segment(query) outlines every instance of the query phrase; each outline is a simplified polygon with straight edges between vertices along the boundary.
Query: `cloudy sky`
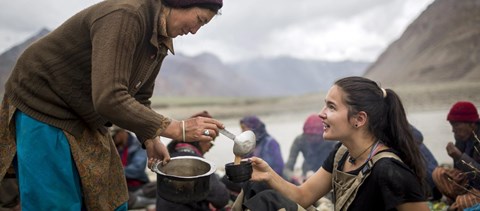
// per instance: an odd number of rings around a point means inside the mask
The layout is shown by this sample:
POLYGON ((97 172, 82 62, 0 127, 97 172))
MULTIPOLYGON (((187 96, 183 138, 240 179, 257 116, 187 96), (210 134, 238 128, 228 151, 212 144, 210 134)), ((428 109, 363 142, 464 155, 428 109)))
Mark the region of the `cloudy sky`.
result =
MULTIPOLYGON (((195 35, 189 35, 175 39, 175 51, 190 55, 194 55, 204 52, 214 53, 227 63, 256 57, 270 57, 287 55, 299 58, 337 61, 341 60, 374 61, 383 50, 393 41, 400 37, 405 28, 434 0, 344 0, 340 1, 310 0, 224 0, 224 6, 221 10, 222 14, 216 17, 195 35)), ((75 13, 100 0, 45 0, 39 1, 23 0, 3 1, 0 10, 0 53, 23 41, 43 28, 53 29, 75 13)))

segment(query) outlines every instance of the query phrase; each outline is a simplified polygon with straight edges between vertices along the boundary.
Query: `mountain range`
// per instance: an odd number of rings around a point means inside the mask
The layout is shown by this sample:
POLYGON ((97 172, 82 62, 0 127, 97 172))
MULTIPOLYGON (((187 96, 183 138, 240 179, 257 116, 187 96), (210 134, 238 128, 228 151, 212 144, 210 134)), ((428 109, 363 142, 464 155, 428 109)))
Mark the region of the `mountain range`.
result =
POLYGON ((362 62, 354 62, 350 61, 334 62, 296 59, 289 57, 283 57, 267 59, 257 59, 240 62, 226 64, 219 60, 215 55, 208 53, 204 53, 194 57, 189 57, 182 55, 177 55, 166 58, 159 76, 156 81, 156 85, 155 92, 159 95, 176 95, 211 96, 251 96, 255 97, 266 96, 283 96, 296 95, 327 90, 336 79, 344 76, 353 75, 362 75, 370 63, 362 62))

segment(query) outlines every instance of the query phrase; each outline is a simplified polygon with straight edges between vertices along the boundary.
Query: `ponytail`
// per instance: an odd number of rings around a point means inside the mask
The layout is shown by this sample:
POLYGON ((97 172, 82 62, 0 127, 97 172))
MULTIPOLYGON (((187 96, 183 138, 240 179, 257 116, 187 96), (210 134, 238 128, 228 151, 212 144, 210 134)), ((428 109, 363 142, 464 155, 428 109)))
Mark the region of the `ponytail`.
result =
POLYGON ((396 150, 399 154, 399 156, 405 164, 409 166, 414 172, 421 182, 426 176, 424 163, 424 159, 419 149, 418 144, 414 139, 412 128, 408 122, 403 105, 398 95, 392 89, 386 89, 387 93, 387 97, 385 98, 386 104, 387 121, 388 125, 385 129, 386 145, 396 150))

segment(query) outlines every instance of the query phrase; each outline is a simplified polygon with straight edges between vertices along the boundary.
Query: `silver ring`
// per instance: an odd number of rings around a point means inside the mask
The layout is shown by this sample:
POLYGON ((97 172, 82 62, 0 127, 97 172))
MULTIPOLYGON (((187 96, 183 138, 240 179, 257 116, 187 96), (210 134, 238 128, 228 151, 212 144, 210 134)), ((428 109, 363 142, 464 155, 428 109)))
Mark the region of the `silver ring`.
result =
POLYGON ((203 133, 204 135, 209 136, 209 134, 210 134, 208 129, 205 129, 203 133))

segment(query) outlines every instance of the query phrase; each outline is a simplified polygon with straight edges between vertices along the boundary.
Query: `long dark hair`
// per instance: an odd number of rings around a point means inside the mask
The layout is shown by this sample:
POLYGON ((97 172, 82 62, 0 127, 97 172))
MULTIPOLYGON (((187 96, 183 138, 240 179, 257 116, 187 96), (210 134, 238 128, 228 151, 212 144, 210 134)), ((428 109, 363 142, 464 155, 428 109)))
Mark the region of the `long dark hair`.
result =
POLYGON ((349 118, 361 111, 367 112, 368 118, 368 123, 367 128, 377 139, 382 141, 387 146, 395 150, 404 163, 411 168, 421 183, 424 185, 424 180, 426 176, 424 164, 424 160, 419 150, 418 145, 414 140, 411 128, 407 120, 406 114, 402 103, 398 95, 392 89, 384 89, 385 93, 376 82, 366 78, 353 76, 340 79, 334 83, 345 92, 345 101, 349 108, 348 115, 349 118))

